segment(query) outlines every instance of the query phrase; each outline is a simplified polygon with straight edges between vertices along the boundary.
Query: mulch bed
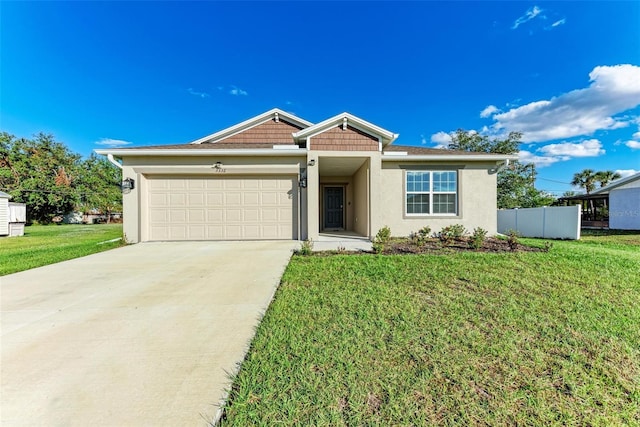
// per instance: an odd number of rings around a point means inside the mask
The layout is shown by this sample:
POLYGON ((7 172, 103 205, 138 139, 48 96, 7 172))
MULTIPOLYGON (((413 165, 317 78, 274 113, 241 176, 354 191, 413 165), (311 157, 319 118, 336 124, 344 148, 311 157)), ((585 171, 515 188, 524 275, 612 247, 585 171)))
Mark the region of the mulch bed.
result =
POLYGON ((548 252, 548 248, 539 248, 516 243, 511 247, 508 241, 492 237, 489 237, 485 239, 481 248, 476 249, 471 246, 471 242, 469 238, 464 238, 458 239, 447 245, 443 244, 439 239, 428 239, 423 244, 419 245, 413 242, 409 239, 393 239, 385 245, 384 254, 439 254, 455 252, 487 252, 491 253, 512 252, 548 252))
MULTIPOLYGON (((387 255, 420 254, 427 254, 442 255, 463 252, 478 252, 493 253, 516 252, 548 252, 551 247, 551 245, 542 248, 529 246, 518 243, 514 243, 512 247, 507 240, 493 237, 486 237, 481 248, 476 249, 471 246, 471 238, 463 237, 445 245, 439 239, 435 238, 428 239, 419 245, 408 238, 392 238, 389 242, 385 244, 385 248, 382 254, 387 255)), ((370 251, 350 251, 333 250, 329 251, 312 252, 314 256, 329 256, 335 254, 347 254, 351 255, 364 254, 371 254, 376 252, 370 251)))

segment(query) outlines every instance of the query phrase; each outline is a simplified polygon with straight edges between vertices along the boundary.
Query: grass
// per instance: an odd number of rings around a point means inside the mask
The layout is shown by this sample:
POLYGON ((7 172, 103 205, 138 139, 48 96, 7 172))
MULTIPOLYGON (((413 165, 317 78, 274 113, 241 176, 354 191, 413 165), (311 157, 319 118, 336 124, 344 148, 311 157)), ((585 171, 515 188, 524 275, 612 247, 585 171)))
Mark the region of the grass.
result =
MULTIPOLYGON (((640 252, 640 235, 599 236, 595 233, 578 242, 557 241, 549 253, 459 253, 443 256, 428 255, 293 257, 280 286, 234 382, 222 425, 333 425, 337 426, 440 425, 640 425, 640 252)), ((526 243, 543 246, 545 241, 522 239, 526 243)))
POLYGON ((0 239, 0 276, 79 257, 114 248, 123 244, 121 240, 107 243, 103 242, 122 237, 122 224, 101 224, 97 225, 54 225, 44 226, 34 225, 25 227, 25 235, 21 237, 9 237, 0 239))

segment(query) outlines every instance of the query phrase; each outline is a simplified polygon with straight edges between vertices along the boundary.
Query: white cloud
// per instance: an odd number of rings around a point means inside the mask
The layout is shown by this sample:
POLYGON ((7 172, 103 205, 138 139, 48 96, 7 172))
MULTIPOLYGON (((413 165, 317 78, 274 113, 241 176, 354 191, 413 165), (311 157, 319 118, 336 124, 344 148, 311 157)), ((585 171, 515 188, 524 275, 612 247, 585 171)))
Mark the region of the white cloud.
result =
POLYGON ((528 151, 522 150, 518 152, 519 160, 523 163, 533 163, 539 168, 545 167, 557 162, 567 160, 570 158, 566 156, 538 156, 528 151))
POLYGON ((111 147, 119 147, 129 145, 133 143, 128 141, 115 139, 107 138, 103 138, 95 142, 96 145, 111 147))
POLYGON ((435 148, 447 148, 449 144, 450 144, 452 140, 450 135, 445 132, 441 131, 436 133, 431 136, 431 142, 436 144, 435 148))
POLYGON ((596 157, 605 154, 605 151, 602 147, 602 143, 596 139, 592 139, 576 143, 568 143, 550 144, 542 147, 537 150, 546 155, 553 156, 584 157, 596 157))
POLYGON ((618 169, 620 170, 615 170, 615 172, 620 174, 622 179, 623 178, 633 175, 634 175, 640 172, 640 170, 630 169, 621 169, 623 170, 618 169))
POLYGON ((640 67, 628 64, 612 66, 596 66, 589 75, 591 84, 586 88, 574 90, 546 100, 535 101, 493 116, 494 124, 491 129, 495 133, 514 131, 522 131, 524 142, 542 142, 557 139, 589 135, 598 130, 609 130, 628 126, 631 120, 614 116, 640 105, 640 67))
POLYGON ((535 18, 540 15, 540 14, 543 10, 537 6, 533 6, 533 7, 526 11, 524 15, 520 17, 515 20, 513 25, 511 28, 515 30, 516 29, 521 25, 535 18))
POLYGON ((211 96, 207 93, 205 92, 200 92, 196 91, 191 88, 188 88, 187 91, 192 95, 204 98, 211 96))
POLYGON ((489 117, 493 114, 500 111, 497 107, 493 105, 490 105, 481 111, 480 116, 481 118, 485 118, 489 117))
POLYGON ((229 89, 229 94, 236 96, 247 96, 248 94, 248 92, 237 87, 232 85, 230 91, 229 89))
POLYGON ((552 24, 551 25, 552 28, 557 27, 566 23, 566 19, 564 18, 556 21, 552 24))
POLYGON ((640 149, 640 141, 630 140, 625 143, 625 145, 629 148, 634 149, 632 150, 640 149))
POLYGON ((632 135, 632 138, 636 140, 640 140, 640 131, 636 132, 632 135))

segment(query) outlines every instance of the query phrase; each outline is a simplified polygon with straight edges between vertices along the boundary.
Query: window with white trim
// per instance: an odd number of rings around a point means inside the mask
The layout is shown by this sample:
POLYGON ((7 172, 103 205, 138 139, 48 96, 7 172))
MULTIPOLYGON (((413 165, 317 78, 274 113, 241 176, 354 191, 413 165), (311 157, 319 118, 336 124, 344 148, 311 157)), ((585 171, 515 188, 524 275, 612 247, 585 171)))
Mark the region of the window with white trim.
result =
POLYGON ((457 214, 457 171, 406 171, 405 193, 405 214, 410 215, 453 215, 457 214))

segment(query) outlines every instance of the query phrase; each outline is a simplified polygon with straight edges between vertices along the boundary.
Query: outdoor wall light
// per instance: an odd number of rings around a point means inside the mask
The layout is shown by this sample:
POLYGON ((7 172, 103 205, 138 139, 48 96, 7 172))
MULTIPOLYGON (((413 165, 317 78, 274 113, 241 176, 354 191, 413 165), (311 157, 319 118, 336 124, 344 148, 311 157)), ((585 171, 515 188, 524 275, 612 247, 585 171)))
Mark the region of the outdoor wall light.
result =
POLYGON ((214 166, 215 169, 221 169, 223 165, 222 164, 220 161, 217 161, 214 166))
POLYGON ((310 166, 314 166, 316 161, 314 160, 316 159, 311 159, 310 161, 309 159, 308 165, 310 166))
POLYGON ((130 178, 126 178, 128 179, 123 180, 121 185, 121 189, 124 190, 133 190, 135 187, 135 183, 134 179, 130 178))
POLYGON ((307 188, 307 178, 305 177, 303 178, 301 178, 299 182, 299 187, 302 188, 307 188))

